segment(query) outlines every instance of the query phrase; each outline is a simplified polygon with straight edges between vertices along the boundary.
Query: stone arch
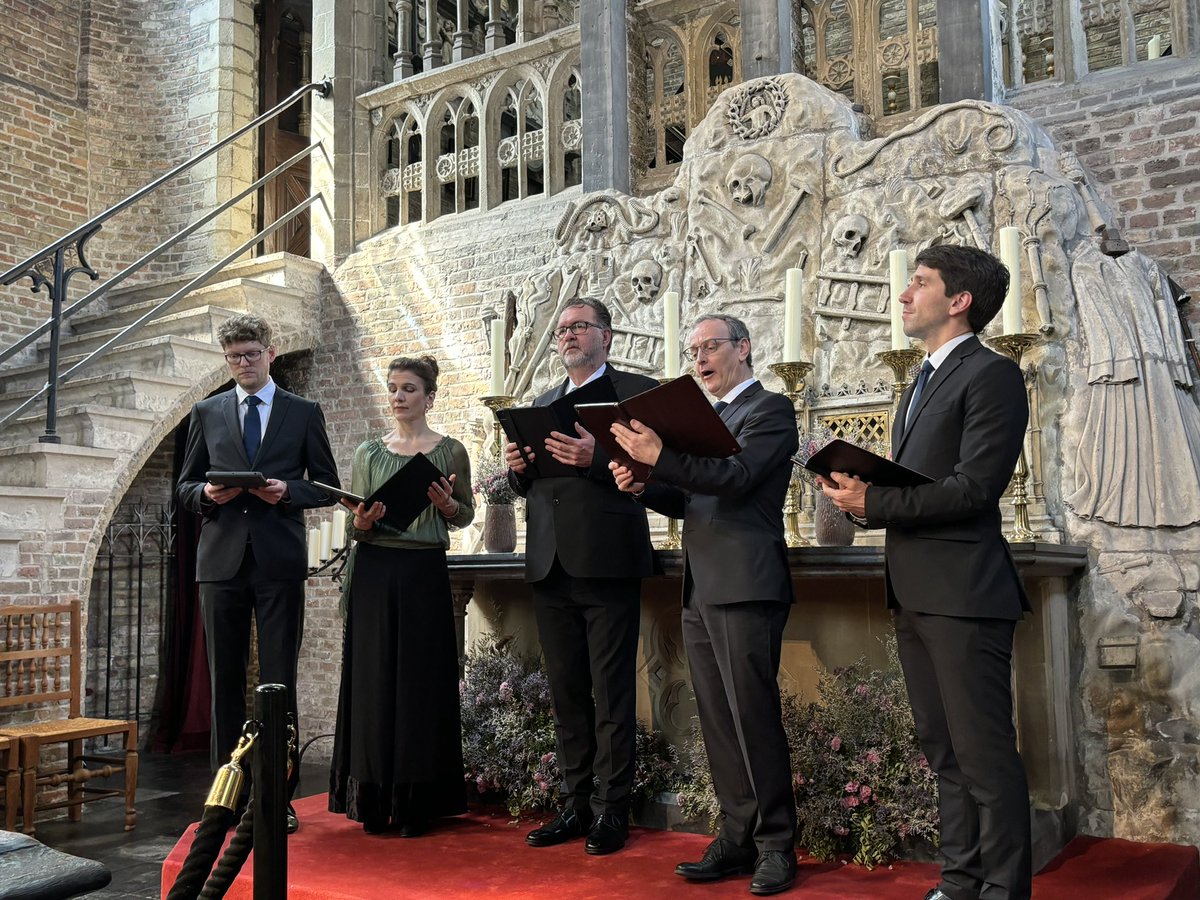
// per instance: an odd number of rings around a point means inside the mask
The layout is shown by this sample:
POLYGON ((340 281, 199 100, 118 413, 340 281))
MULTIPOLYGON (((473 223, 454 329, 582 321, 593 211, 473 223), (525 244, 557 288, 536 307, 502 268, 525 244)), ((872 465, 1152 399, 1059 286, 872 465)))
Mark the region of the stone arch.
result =
POLYGON ((429 222, 444 214, 463 211, 468 208, 464 192, 473 178, 475 185, 475 208, 479 207, 479 173, 484 144, 479 112, 484 105, 478 91, 464 85, 452 85, 436 95, 425 118, 424 146, 426 163, 424 170, 424 221, 429 222), (453 196, 447 209, 447 193, 443 186, 454 183, 453 196), (448 153, 443 143, 448 128, 451 148, 448 153), (468 119, 476 120, 473 138, 468 129, 468 119))
POLYGON ((697 38, 689 53, 690 70, 692 74, 689 90, 691 97, 691 122, 696 123, 702 120, 720 92, 730 84, 740 83, 744 79, 741 55, 740 4, 730 2, 711 14, 697 32, 697 38), (728 51, 729 81, 719 84, 711 84, 713 78, 718 77, 713 70, 714 61, 711 56, 722 46, 728 51), (737 17, 738 25, 732 22, 737 17))
POLYGON ((424 115, 413 102, 405 102, 390 110, 390 114, 381 118, 382 126, 376 129, 372 136, 371 157, 376 163, 370 186, 372 197, 372 215, 371 230, 373 234, 390 227, 421 221, 424 192, 424 162, 427 158, 424 145, 426 131, 424 115), (412 193, 417 193, 415 209, 410 206, 409 200, 412 193), (404 186, 413 184, 415 178, 418 191, 406 190, 404 186), (412 157, 414 139, 417 158, 412 157), (409 168, 419 165, 420 169, 409 168))
POLYGON ((484 144, 488 151, 486 162, 486 208, 494 208, 507 201, 546 193, 551 182, 547 177, 547 165, 552 165, 553 155, 547 152, 547 88, 541 73, 529 66, 517 66, 506 73, 490 90, 484 109, 484 144), (530 180, 531 168, 537 171, 537 177, 531 186, 530 180))
POLYGON ((546 126, 545 149, 547 194, 554 194, 581 183, 582 125, 582 95, 583 87, 579 52, 577 49, 558 58, 549 73, 546 91, 546 126), (578 109, 568 110, 568 106, 575 106, 574 101, 569 101, 569 94, 577 94, 578 109))
POLYGON ((682 161, 682 146, 691 126, 689 107, 694 90, 691 82, 693 70, 685 39, 674 29, 661 24, 646 29, 646 62, 644 70, 646 80, 649 127, 649 134, 652 144, 645 152, 647 168, 662 169, 682 161))

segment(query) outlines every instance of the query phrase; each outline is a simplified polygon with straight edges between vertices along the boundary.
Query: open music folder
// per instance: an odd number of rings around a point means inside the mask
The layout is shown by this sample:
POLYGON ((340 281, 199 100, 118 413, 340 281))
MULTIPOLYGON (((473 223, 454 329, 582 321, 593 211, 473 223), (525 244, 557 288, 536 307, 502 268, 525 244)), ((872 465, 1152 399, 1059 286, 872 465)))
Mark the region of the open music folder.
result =
POLYGON ((518 448, 530 447, 534 453, 534 459, 526 458, 525 477, 531 479, 550 477, 576 477, 581 474, 578 469, 553 458, 545 448, 545 441, 554 430, 572 437, 578 437, 574 425, 581 420, 575 410, 578 404, 616 401, 615 389, 607 376, 601 376, 545 406, 515 407, 496 411, 496 416, 509 440, 516 444, 518 448))
POLYGON ((634 419, 654 430, 666 446, 678 451, 704 457, 725 458, 740 452, 741 448, 701 388, 689 374, 683 376, 622 401, 615 402, 579 404, 575 408, 584 425, 595 437, 612 459, 630 468, 636 482, 645 482, 650 475, 650 467, 631 458, 620 446, 611 432, 613 422, 625 424, 634 419))
POLYGON ((308 482, 332 497, 344 498, 356 504, 364 502, 368 508, 375 502, 382 502, 386 508, 382 521, 400 530, 406 529, 431 503, 427 494, 430 485, 442 479, 443 473, 423 454, 418 452, 381 486, 365 498, 347 490, 315 481, 308 482))
POLYGON ((895 487, 906 487, 932 483, 932 478, 844 440, 835 438, 806 460, 798 456, 791 457, 794 463, 830 481, 832 472, 843 472, 875 485, 895 487))

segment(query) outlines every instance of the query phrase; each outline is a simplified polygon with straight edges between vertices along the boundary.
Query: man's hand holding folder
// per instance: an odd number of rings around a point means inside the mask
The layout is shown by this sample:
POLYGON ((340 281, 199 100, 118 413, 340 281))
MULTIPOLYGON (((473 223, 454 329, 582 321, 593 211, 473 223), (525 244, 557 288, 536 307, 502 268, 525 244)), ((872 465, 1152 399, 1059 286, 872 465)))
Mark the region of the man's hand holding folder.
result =
POLYGON ((575 477, 590 467, 593 460, 595 441, 594 434, 581 425, 576 409, 579 404, 615 401, 616 395, 610 379, 602 377, 573 390, 546 406, 516 407, 497 411, 496 415, 510 442, 505 451, 506 461, 515 472, 531 479, 547 477, 575 477))

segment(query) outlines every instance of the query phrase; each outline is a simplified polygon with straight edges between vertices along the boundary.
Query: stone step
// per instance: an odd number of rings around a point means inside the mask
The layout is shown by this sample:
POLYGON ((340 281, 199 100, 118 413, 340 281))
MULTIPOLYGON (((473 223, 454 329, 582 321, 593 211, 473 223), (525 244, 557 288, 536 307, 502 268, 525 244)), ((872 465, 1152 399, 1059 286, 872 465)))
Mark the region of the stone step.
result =
MULTIPOLYGON (((230 264, 214 278, 219 279, 200 289, 205 290, 217 287, 226 280, 250 279, 262 283, 299 290, 307 295, 314 295, 318 292, 323 265, 310 259, 285 253, 276 253, 230 264)), ((134 286, 117 288, 106 297, 109 309, 163 299, 190 281, 190 277, 183 276, 175 279, 154 281, 134 286)))
POLYGON ((64 524, 64 503, 67 492, 64 488, 38 488, 0 485, 0 531, 25 535, 40 532, 60 530, 64 524))
MULTIPOLYGON (((91 376, 131 370, 143 373, 198 379, 225 365, 221 349, 210 342, 168 335, 146 339, 122 346, 119 352, 107 353, 97 359, 77 377, 91 376)), ((26 395, 41 388, 47 378, 47 365, 41 363, 0 370, 0 395, 26 395)), ((65 370, 83 358, 82 354, 60 357, 60 371, 65 370)))
MULTIPOLYGON (((274 297, 280 292, 300 306, 305 294, 296 289, 247 278, 226 278, 214 284, 193 290, 178 300, 164 318, 208 307, 215 307, 244 313, 254 308, 257 312, 257 299, 274 297)), ((159 296, 93 313, 82 312, 70 319, 73 336, 89 335, 102 332, 111 333, 118 331, 152 310, 170 294, 169 289, 159 296)), ((160 319, 150 321, 134 338, 139 338, 160 319)))
MULTIPOLYGON (((93 404, 60 407, 56 419, 56 431, 64 444, 130 452, 141 446, 147 435, 153 431, 161 415, 155 412, 93 404)), ((36 414, 28 414, 8 423, 0 437, 0 445, 18 445, 38 440, 45 432, 44 404, 36 414)))
MULTIPOLYGON (((125 347, 135 342, 146 341, 156 337, 176 336, 215 345, 217 330, 224 321, 242 310, 210 306, 204 306, 177 313, 168 314, 148 323, 128 339, 127 343, 118 344, 109 350, 110 354, 119 349, 122 354, 125 347)), ((63 338, 60 344, 60 357, 84 357, 121 332, 119 327, 85 333, 63 338)), ((48 346, 39 345, 38 354, 39 361, 45 361, 48 353, 48 346)))
POLYGON ((118 460, 125 457, 124 453, 112 450, 50 443, 32 443, 21 446, 0 449, 0 484, 7 487, 38 488, 92 488, 113 483, 118 460))
MULTIPOLYGON (((58 407, 94 404, 161 413, 170 409, 180 394, 190 389, 194 384, 193 380, 178 377, 125 372, 104 374, 76 379, 59 386, 58 407)), ((20 405, 21 398, 0 397, 0 418, 20 405)), ((39 398, 38 407, 45 409, 44 401, 39 398)), ((32 409, 25 414, 32 414, 32 409)))

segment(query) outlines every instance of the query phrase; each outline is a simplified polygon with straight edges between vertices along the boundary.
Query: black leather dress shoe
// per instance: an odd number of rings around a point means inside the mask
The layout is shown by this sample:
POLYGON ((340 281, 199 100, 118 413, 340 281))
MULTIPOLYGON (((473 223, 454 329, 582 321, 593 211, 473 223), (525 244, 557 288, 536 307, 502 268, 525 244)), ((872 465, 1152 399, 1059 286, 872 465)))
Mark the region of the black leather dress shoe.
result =
POLYGON ((795 854, 791 851, 765 850, 759 855, 749 889, 752 894, 767 895, 778 893, 791 888, 794 883, 797 869, 795 854))
MULTIPOLYGON (((924 900, 959 900, 961 893, 957 894, 949 894, 940 887, 933 888, 925 895, 924 900)), ((968 892, 967 896, 973 898, 977 895, 968 892)))
POLYGON ((717 880, 728 876, 753 873, 758 853, 753 847, 745 848, 719 837, 710 843, 699 862, 684 862, 676 866, 675 873, 691 881, 704 882, 717 880))
POLYGON ((622 849, 626 842, 628 833, 627 820, 618 814, 606 812, 597 816, 593 822, 585 844, 585 851, 591 855, 606 855, 622 849))
POLYGON ((286 830, 288 834, 293 834, 299 829, 299 822, 298 817, 291 803, 287 805, 286 818, 286 830))
POLYGON ((592 822, 590 813, 585 814, 569 807, 563 809, 548 823, 528 833, 526 837, 526 844, 535 847, 554 846, 587 834, 592 822))

